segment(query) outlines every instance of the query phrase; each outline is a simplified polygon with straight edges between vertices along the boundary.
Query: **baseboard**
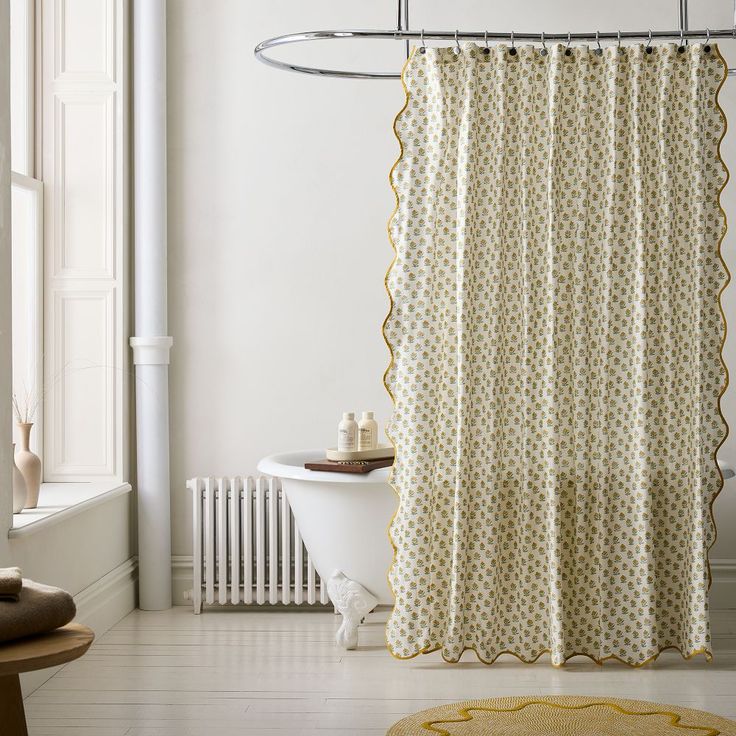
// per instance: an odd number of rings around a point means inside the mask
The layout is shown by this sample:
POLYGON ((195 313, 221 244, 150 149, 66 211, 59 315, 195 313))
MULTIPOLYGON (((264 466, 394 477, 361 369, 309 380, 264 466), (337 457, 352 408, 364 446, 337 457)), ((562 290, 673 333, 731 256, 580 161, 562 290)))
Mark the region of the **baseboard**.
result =
POLYGON ((171 557, 172 595, 172 604, 176 606, 179 605, 192 605, 191 600, 185 599, 185 594, 192 590, 193 584, 193 557, 190 555, 176 555, 171 557))
POLYGON ((714 651, 736 651, 736 559, 715 559, 711 561, 712 584, 710 593, 711 627, 714 647, 714 651))
POLYGON ((732 651, 736 651, 736 610, 732 609, 719 609, 711 611, 711 631, 715 649, 732 651))
MULTIPOLYGON (((736 637, 736 620, 731 623, 736 613, 736 559, 715 559, 711 561, 712 583, 710 598, 714 636, 731 635, 736 637)), ((191 590, 193 575, 193 559, 191 555, 176 555, 171 558, 172 574, 172 601, 174 605, 191 605, 190 601, 185 598, 185 593, 191 590)))
POLYGON ((712 610, 736 609, 736 559, 712 559, 711 563, 712 585, 710 593, 710 605, 712 610))
POLYGON ((98 637, 106 631, 137 606, 137 593, 138 563, 136 557, 132 557, 75 596, 77 608, 77 620, 93 629, 98 637))
MULTIPOLYGON (((137 588, 138 568, 137 557, 132 557, 74 596, 77 612, 76 621, 90 627, 98 638, 127 614, 134 610, 137 604, 137 588)), ((21 675, 22 695, 26 697, 39 687, 58 671, 60 666, 21 675)))

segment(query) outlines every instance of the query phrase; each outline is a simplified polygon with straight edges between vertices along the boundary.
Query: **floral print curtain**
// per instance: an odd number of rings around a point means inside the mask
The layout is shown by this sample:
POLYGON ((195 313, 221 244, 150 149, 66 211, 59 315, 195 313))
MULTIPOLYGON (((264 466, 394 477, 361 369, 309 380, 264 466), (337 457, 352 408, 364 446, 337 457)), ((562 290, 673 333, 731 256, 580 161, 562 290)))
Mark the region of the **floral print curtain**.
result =
POLYGON ((576 654, 639 665, 671 646, 686 656, 710 652, 708 551, 716 535, 710 508, 723 483, 714 455, 727 434, 718 403, 727 379, 721 353, 725 330, 719 299, 728 277, 719 250, 726 223, 718 198, 728 176, 718 153, 726 122, 716 100, 727 70, 716 45, 590 48, 471 46, 415 51, 405 69, 406 104, 394 126, 403 153, 390 174, 398 205, 388 229, 397 255, 386 279, 392 305, 383 330, 393 357, 385 379, 395 405, 388 433, 397 449, 392 481, 400 501, 389 532, 396 555, 389 574, 396 604, 387 626, 388 647, 400 659, 436 650, 454 662, 469 648, 485 663, 506 652, 529 662, 548 652, 554 665, 576 654))

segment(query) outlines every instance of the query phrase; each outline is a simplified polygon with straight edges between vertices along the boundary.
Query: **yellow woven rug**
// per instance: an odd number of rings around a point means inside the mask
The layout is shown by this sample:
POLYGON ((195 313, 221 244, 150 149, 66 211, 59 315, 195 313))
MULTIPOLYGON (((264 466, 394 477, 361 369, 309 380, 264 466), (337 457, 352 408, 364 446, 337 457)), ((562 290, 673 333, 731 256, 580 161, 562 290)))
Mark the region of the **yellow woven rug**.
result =
POLYGON ((706 712, 675 706, 632 700, 575 696, 545 697, 529 696, 467 701, 440 706, 420 712, 401 720, 389 729, 386 736, 427 736, 431 734, 449 736, 736 736, 736 722, 706 712))

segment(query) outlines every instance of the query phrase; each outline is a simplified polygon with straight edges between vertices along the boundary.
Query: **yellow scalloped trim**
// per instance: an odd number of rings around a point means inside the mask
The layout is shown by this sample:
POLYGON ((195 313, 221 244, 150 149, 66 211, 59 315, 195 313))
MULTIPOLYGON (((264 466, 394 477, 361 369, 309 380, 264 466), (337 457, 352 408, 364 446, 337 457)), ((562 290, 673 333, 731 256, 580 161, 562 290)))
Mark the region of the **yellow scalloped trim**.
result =
POLYGON ((723 489, 725 481, 717 461, 717 454, 729 435, 730 429, 721 407, 722 398, 728 388, 730 379, 728 367, 723 357, 723 352, 727 336, 727 321, 722 302, 723 293, 731 281, 731 274, 722 255, 722 245, 728 230, 728 222, 726 213, 722 205, 722 194, 730 179, 730 172, 721 155, 721 146, 728 129, 728 120, 719 100, 721 90, 728 77, 728 65, 720 51, 718 44, 713 44, 713 49, 723 65, 723 76, 716 92, 716 105, 721 115, 723 123, 723 131, 717 147, 718 158, 726 175, 724 182, 718 193, 719 208, 723 219, 723 230, 717 246, 717 254, 726 275, 726 280, 718 296, 718 305, 724 327, 722 342, 720 348, 720 359, 725 372, 725 378, 723 388, 718 397, 717 404, 718 411, 725 427, 725 432, 723 438, 714 451, 713 457, 721 479, 720 487, 711 501, 709 507, 710 516, 714 531, 713 541, 706 551, 706 555, 708 574, 708 591, 712 585, 712 573, 710 561, 710 553, 717 540, 718 532, 713 509, 714 504, 723 489))
MULTIPOLYGON (((404 154, 404 146, 397 130, 397 124, 401 116, 409 106, 410 95, 405 78, 405 73, 416 52, 415 46, 407 59, 401 71, 401 80, 405 96, 405 101, 403 106, 395 116, 392 127, 396 139, 399 145, 399 153, 398 157, 390 169, 388 177, 390 186, 395 198, 395 205, 387 223, 388 240, 393 250, 393 257, 384 277, 384 285, 389 301, 389 309, 382 325, 382 336, 389 352, 390 358, 389 363, 383 375, 383 384, 391 400, 392 411, 395 411, 395 398, 388 384, 387 377, 394 364, 395 360, 393 349, 386 335, 386 326, 392 315, 394 306, 393 297, 388 283, 389 277, 397 258, 397 249, 391 233, 391 226, 399 208, 399 196, 393 182, 393 175, 404 154)), ((391 528, 399 510, 400 496, 393 482, 394 468, 393 464, 389 472, 388 482, 397 497, 397 507, 388 525, 387 534, 392 550, 392 560, 386 574, 389 589, 395 603, 396 597, 391 581, 391 571, 396 562, 397 550, 391 532, 391 528)), ((388 640, 388 627, 390 619, 395 609, 395 604, 385 628, 384 633, 387 649, 394 658, 401 659, 393 651, 388 640)), ((398 457, 398 447, 386 427, 386 436, 394 449, 394 466, 398 457)))
POLYGON ((422 723, 422 729, 443 736, 451 736, 450 732, 442 728, 434 728, 442 724, 453 724, 466 722, 474 720, 471 711, 499 713, 519 712, 530 705, 544 705, 565 710, 582 710, 593 707, 602 706, 607 706, 624 715, 633 716, 660 716, 669 718, 671 726, 681 729, 701 732, 702 736, 718 736, 723 732, 713 728, 681 724, 681 715, 667 711, 630 711, 613 702, 604 700, 578 705, 571 705, 541 700, 530 700, 517 706, 506 708, 495 708, 488 706, 474 706, 458 709, 459 718, 435 720, 422 723))

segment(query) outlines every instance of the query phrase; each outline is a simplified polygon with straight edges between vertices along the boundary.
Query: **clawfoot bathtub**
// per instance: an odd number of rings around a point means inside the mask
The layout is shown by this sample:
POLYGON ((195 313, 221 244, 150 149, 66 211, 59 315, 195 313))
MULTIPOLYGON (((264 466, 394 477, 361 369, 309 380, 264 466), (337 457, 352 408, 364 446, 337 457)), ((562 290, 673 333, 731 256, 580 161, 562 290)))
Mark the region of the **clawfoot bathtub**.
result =
POLYGON ((364 616, 379 604, 394 604, 388 584, 387 573, 393 557, 387 531, 397 505, 396 495, 388 483, 389 468, 379 469, 366 474, 333 473, 305 470, 304 463, 324 456, 324 450, 312 450, 273 455, 259 461, 258 472, 280 478, 300 532, 320 577, 327 582, 330 599, 344 619, 335 639, 339 645, 349 649, 357 647, 357 629, 364 616))

